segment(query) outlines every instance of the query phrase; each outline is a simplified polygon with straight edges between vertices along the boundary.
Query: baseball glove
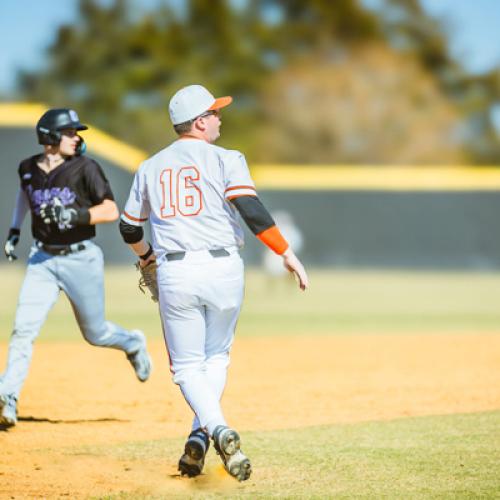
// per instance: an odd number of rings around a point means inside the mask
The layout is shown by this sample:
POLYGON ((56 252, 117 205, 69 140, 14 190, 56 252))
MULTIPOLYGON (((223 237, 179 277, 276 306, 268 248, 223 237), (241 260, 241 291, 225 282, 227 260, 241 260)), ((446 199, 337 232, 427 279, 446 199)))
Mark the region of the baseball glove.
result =
POLYGON ((158 302, 158 294, 157 271, 157 265, 156 261, 152 261, 142 268, 137 262, 136 266, 140 274, 138 286, 142 293, 146 293, 145 289, 148 289, 154 302, 158 302))

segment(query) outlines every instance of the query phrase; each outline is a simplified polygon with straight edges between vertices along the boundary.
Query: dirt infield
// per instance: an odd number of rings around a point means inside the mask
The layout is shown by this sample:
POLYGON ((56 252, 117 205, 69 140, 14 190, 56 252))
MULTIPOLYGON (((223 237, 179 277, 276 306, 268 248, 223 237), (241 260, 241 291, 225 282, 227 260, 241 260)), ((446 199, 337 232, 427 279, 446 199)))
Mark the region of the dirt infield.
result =
MULTIPOLYGON (((250 338, 237 339, 233 352, 229 381, 223 401, 227 420, 242 431, 283 429, 336 423, 391 419, 409 416, 486 411, 500 408, 500 335, 429 335, 250 338)), ((102 496, 131 490, 140 491, 141 486, 172 493, 187 491, 189 481, 175 477, 177 455, 145 460, 140 467, 128 468, 114 457, 106 454, 78 452, 86 447, 112 447, 122 443, 181 437, 188 432, 191 415, 178 390, 171 382, 165 350, 161 342, 150 343, 155 367, 151 380, 144 384, 137 382, 124 356, 114 351, 90 347, 82 343, 40 343, 36 345, 33 365, 19 405, 20 422, 17 427, 0 433, 0 498, 102 496)), ((5 360, 7 344, 0 344, 0 360, 5 360)))

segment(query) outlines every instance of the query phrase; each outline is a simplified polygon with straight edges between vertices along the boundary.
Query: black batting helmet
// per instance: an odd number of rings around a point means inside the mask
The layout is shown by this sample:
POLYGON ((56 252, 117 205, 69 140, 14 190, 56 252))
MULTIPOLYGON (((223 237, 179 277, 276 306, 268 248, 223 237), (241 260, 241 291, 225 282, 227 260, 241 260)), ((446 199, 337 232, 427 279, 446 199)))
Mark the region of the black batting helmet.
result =
POLYGON ((74 110, 65 108, 59 108, 57 109, 51 109, 45 112, 39 120, 36 126, 36 130, 39 144, 46 145, 59 145, 61 138, 60 130, 67 129, 85 130, 89 128, 85 125, 81 124, 78 115, 74 110))

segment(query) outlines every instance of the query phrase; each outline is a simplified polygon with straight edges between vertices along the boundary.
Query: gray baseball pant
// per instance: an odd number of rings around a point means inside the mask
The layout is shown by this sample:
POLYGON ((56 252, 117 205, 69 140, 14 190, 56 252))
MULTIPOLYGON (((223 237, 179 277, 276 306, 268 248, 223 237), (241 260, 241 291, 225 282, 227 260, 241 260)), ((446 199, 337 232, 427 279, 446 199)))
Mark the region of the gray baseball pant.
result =
POLYGON ((69 299, 81 331, 86 341, 93 345, 118 349, 128 353, 136 352, 141 345, 141 339, 138 333, 126 330, 115 324, 105 320, 104 301, 104 265, 102 250, 91 241, 85 241, 85 250, 66 255, 54 256, 34 247, 31 251, 24 281, 20 292, 13 330, 9 346, 7 366, 0 383, 0 394, 13 394, 17 399, 27 376, 32 356, 33 344, 50 310, 57 300, 60 290, 64 291, 69 299))

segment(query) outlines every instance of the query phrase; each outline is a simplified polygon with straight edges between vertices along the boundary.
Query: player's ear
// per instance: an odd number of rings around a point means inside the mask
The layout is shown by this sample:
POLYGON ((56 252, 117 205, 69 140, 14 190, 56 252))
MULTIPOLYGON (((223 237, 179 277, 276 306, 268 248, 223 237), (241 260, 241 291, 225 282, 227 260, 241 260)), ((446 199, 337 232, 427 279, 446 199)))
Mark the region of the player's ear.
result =
POLYGON ((203 117, 197 117, 195 121, 193 123, 193 127, 197 129, 197 130, 204 131, 206 130, 206 125, 205 121, 203 117))

